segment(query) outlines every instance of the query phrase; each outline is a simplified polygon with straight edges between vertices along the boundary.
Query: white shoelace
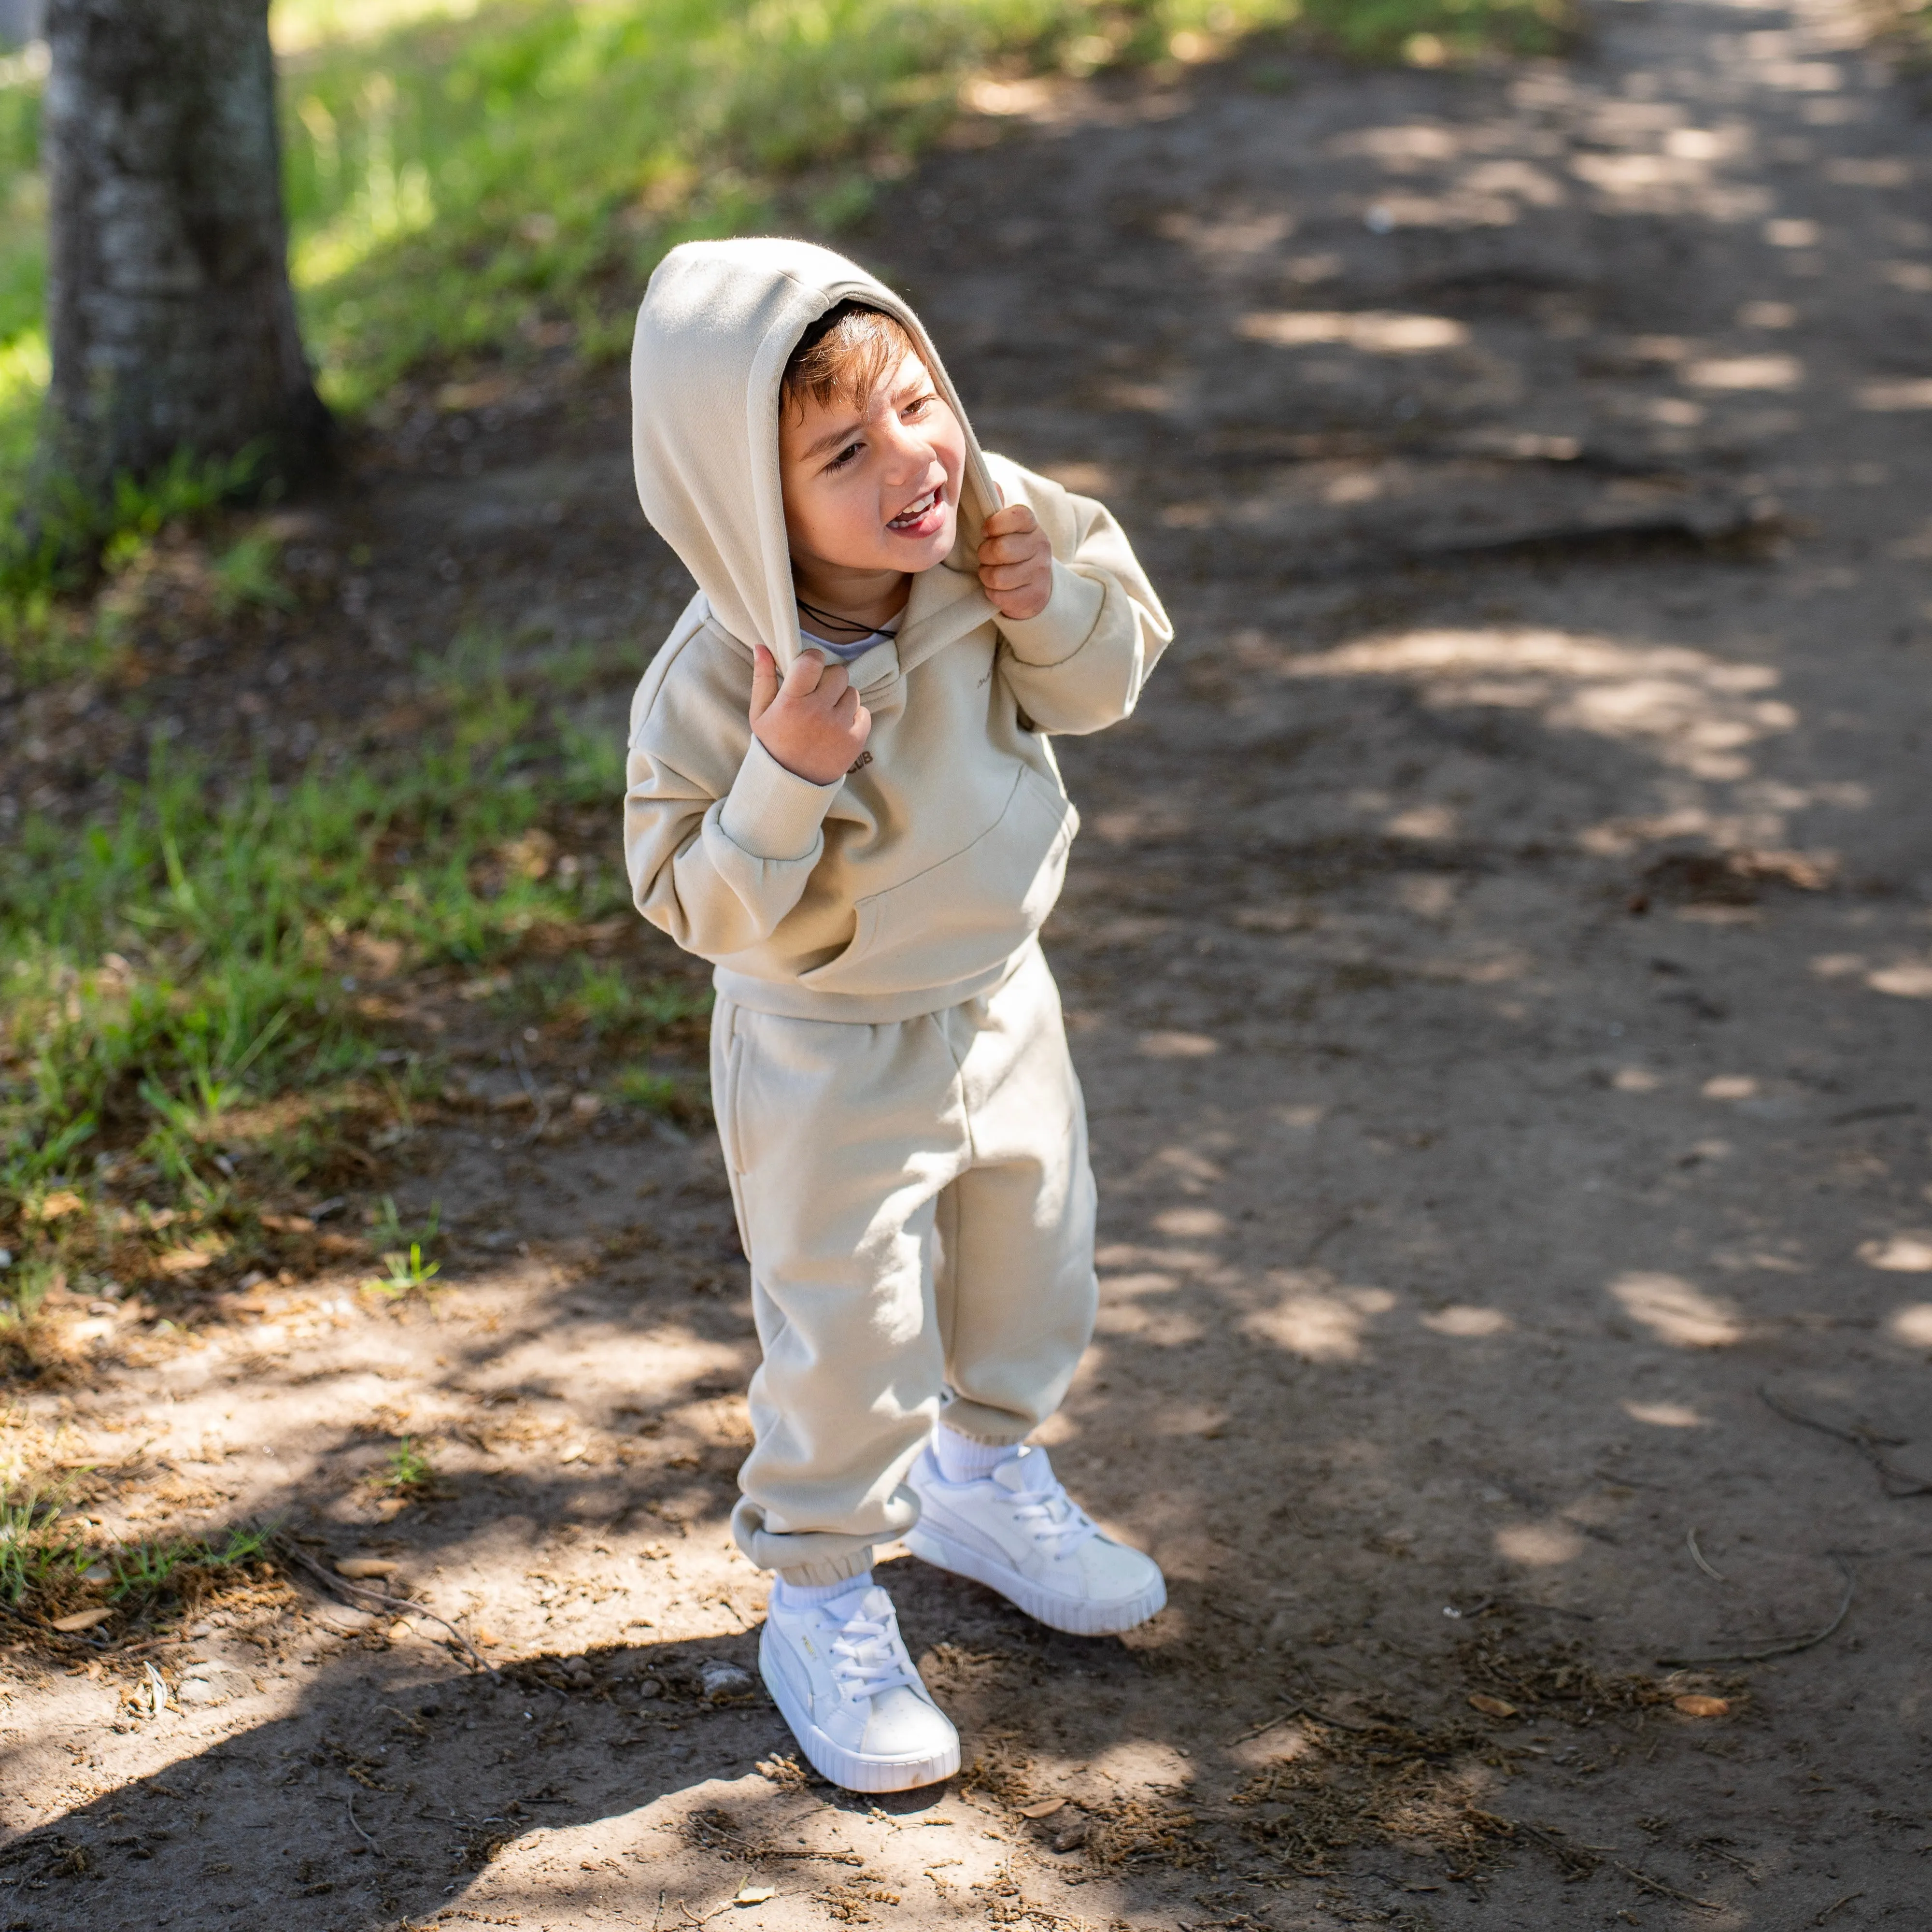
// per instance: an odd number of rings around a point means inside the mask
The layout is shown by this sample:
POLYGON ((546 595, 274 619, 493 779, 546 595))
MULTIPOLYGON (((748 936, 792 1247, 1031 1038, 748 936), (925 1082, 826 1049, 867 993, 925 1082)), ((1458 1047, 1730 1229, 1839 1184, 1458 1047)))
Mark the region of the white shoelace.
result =
POLYGON ((892 1622, 854 1616, 846 1622, 830 1646, 836 1661, 830 1674, 848 1696, 869 1700, 895 1687, 920 1688, 897 1637, 896 1626, 892 1622))
POLYGON ((1066 1557, 1099 1532, 1096 1526, 1067 1496, 1063 1486, 1056 1481, 1051 1490, 1014 1492, 1013 1520, 1028 1526, 1036 1543, 1060 1545, 1050 1552, 1056 1561, 1066 1557))

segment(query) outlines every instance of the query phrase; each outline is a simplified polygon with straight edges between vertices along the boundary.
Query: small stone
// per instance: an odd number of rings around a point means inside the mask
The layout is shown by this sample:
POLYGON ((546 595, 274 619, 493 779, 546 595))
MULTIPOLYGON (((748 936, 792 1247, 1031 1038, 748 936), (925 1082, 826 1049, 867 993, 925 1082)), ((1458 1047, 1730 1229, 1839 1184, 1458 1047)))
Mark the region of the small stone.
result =
POLYGON ((386 1578, 395 1575, 400 1566, 396 1561, 386 1558, 350 1557, 338 1560, 334 1566, 337 1574, 351 1580, 371 1580, 386 1578))
POLYGON ((699 1666, 699 1682, 703 1695, 710 1702, 749 1694, 753 1686, 749 1676, 742 1667, 724 1660, 706 1660, 699 1666))

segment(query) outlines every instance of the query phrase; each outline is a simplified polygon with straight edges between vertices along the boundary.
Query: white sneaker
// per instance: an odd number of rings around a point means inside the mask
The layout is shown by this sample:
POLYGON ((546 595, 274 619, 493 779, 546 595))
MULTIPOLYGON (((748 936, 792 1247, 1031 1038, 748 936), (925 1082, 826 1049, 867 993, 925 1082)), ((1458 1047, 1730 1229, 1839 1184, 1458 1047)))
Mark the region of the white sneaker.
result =
POLYGON ((798 1609, 769 1606, 759 1646, 762 1678, 809 1760, 824 1777, 847 1790, 874 1794, 912 1789, 944 1780, 959 1769, 960 1750, 957 1731, 930 1696, 906 1650, 890 1595, 877 1585, 862 1585, 829 1603, 798 1609))
POLYGON ((1166 1604, 1165 1580, 1153 1558, 1103 1535, 1055 1479, 1046 1450, 1030 1445, 998 1466, 986 1478, 956 1484, 945 1480, 928 1444, 908 1478, 922 1502, 921 1520, 902 1540, 914 1554, 938 1566, 973 1578, 1002 1593, 1032 1617, 1052 1628, 1079 1636, 1124 1632, 1153 1617, 1166 1604))

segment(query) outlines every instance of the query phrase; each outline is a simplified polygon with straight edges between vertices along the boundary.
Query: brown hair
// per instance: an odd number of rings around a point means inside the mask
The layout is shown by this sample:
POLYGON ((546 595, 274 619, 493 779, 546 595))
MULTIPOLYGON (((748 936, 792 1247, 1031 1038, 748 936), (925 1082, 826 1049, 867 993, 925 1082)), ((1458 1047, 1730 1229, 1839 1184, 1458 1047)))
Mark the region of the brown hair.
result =
POLYGON ((795 409, 802 412, 808 399, 826 407, 844 394, 863 410, 879 383, 898 368, 905 356, 920 353, 909 333, 897 318, 880 310, 849 299, 838 303, 807 327, 788 360, 780 382, 780 409, 795 409))

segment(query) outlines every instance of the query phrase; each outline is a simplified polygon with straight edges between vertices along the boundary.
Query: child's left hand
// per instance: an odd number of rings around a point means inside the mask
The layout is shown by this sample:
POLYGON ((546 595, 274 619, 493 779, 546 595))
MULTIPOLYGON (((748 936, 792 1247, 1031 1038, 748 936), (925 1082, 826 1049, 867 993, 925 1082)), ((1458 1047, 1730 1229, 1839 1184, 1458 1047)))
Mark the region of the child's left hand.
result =
POLYGON ((979 580, 1000 615, 1019 622, 1037 616, 1045 609, 1052 592, 1052 548, 1032 509, 1022 503, 1003 508, 987 518, 977 554, 979 580))

